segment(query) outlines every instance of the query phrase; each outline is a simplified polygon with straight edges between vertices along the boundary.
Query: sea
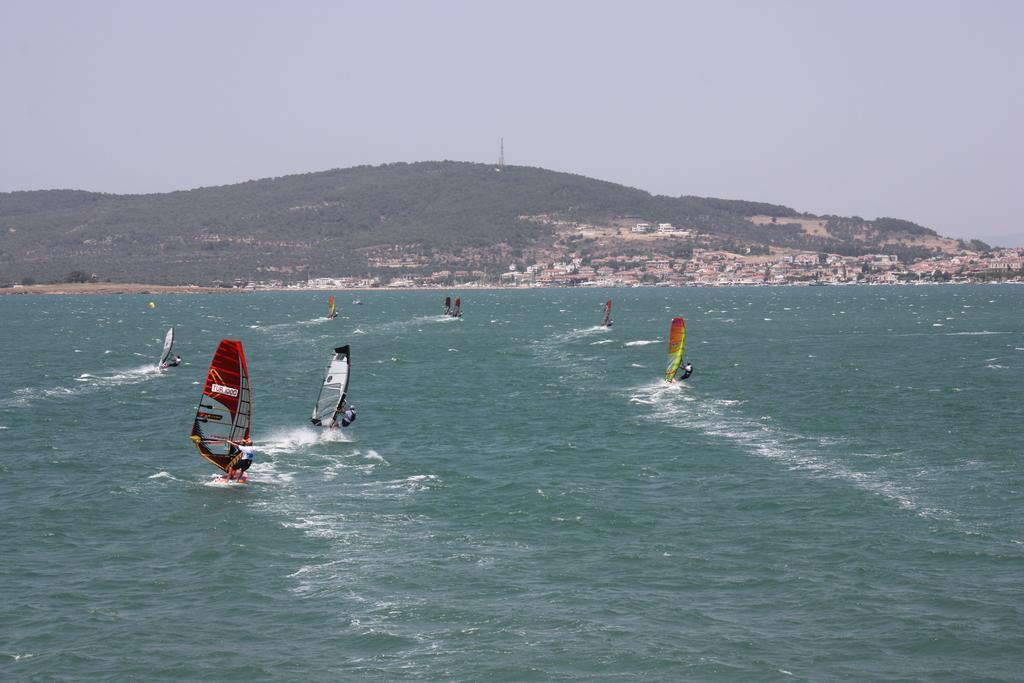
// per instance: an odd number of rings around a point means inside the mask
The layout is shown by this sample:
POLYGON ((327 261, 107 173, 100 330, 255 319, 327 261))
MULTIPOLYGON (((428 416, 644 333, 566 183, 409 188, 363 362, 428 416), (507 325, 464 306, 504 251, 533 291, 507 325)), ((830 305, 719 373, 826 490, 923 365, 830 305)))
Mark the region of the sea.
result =
POLYGON ((461 290, 463 318, 442 315, 443 291, 338 292, 340 318, 325 319, 328 292, 266 292, 214 295, 0 296, 0 679, 7 681, 623 681, 1021 681, 1024 673, 1024 286, 973 286, 461 290), (242 340, 251 377, 256 459, 247 485, 221 485, 188 438, 211 356, 222 338, 242 340), (347 430, 321 431, 308 420, 334 346, 352 347, 351 398, 359 417, 347 430), (684 316, 693 377, 680 385, 664 382, 669 323, 684 316), (169 326, 184 364, 162 373, 155 366, 169 326), (613 327, 599 327, 606 299, 613 299, 613 327))

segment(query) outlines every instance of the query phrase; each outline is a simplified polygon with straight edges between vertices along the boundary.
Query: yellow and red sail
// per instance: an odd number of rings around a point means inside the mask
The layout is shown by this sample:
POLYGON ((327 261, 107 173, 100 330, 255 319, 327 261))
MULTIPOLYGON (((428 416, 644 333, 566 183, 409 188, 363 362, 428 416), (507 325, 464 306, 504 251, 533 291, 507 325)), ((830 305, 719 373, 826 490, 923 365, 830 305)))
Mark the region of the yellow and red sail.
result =
POLYGON ((674 380, 676 372, 682 363, 684 357, 686 336, 685 322, 682 317, 675 317, 671 323, 669 337, 668 357, 669 359, 664 378, 668 381, 674 380))

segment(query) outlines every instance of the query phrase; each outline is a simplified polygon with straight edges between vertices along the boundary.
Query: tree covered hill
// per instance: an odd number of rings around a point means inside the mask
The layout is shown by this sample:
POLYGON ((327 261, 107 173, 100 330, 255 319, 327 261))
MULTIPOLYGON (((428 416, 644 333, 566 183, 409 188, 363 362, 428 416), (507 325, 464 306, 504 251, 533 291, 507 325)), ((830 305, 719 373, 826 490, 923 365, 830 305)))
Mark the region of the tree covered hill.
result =
POLYGON ((485 269, 506 266, 511 255, 557 248, 556 225, 576 222, 603 225, 632 221, 667 222, 705 235, 705 245, 755 245, 866 253, 877 247, 881 237, 935 235, 932 231, 905 221, 883 219, 873 222, 829 216, 829 236, 811 235, 787 220, 806 216, 788 207, 752 202, 693 197, 668 197, 581 176, 536 168, 443 161, 366 166, 251 181, 233 185, 148 195, 117 195, 67 190, 0 193, 0 280, 57 280, 73 270, 96 275, 100 279, 162 283, 229 281, 323 275, 371 275, 382 256, 416 256, 423 267, 459 265, 457 254, 466 252, 465 264, 485 269), (755 225, 750 216, 771 216, 772 223, 755 225))

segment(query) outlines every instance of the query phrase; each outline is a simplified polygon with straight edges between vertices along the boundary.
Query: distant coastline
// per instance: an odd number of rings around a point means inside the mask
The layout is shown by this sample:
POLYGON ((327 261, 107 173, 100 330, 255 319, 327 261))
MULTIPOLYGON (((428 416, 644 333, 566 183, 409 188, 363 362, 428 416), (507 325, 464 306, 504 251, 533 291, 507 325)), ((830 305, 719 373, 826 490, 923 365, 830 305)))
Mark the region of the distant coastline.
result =
POLYGON ((135 283, 57 283, 55 284, 18 285, 12 287, 0 288, 0 295, 6 295, 89 294, 152 294, 185 293, 207 294, 218 293, 240 293, 246 290, 229 288, 176 285, 158 285, 135 283))
POLYGON ((138 294, 160 295, 167 294, 241 294, 263 291, 279 292, 378 291, 398 292, 403 291, 469 291, 555 289, 607 289, 654 288, 663 289, 749 287, 801 287, 827 285, 832 287, 851 286, 901 286, 983 284, 1024 284, 1018 279, 986 282, 972 281, 893 283, 870 282, 848 283, 760 283, 734 282, 714 284, 696 283, 665 285, 639 285, 573 286, 553 284, 525 286, 478 285, 466 284, 448 286, 358 287, 345 286, 327 287, 298 287, 294 286, 245 288, 209 287, 190 285, 157 285, 137 283, 75 283, 20 285, 0 289, 0 295, 105 295, 138 294))

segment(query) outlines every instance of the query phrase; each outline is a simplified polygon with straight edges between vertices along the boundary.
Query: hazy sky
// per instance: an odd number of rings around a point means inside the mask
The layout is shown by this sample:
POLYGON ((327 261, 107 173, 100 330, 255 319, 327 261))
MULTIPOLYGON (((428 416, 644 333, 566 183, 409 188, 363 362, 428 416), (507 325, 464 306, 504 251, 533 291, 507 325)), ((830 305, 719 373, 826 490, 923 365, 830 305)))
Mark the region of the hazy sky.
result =
POLYGON ((687 194, 768 201, 810 212, 909 218, 951 236, 1024 243, 1020 204, 1024 191, 1024 1, 621 1, 216 2, 0 0, 0 191, 69 188, 125 193, 159 192, 363 164, 442 159, 494 162, 504 136, 506 162, 577 173, 669 195, 687 194))

